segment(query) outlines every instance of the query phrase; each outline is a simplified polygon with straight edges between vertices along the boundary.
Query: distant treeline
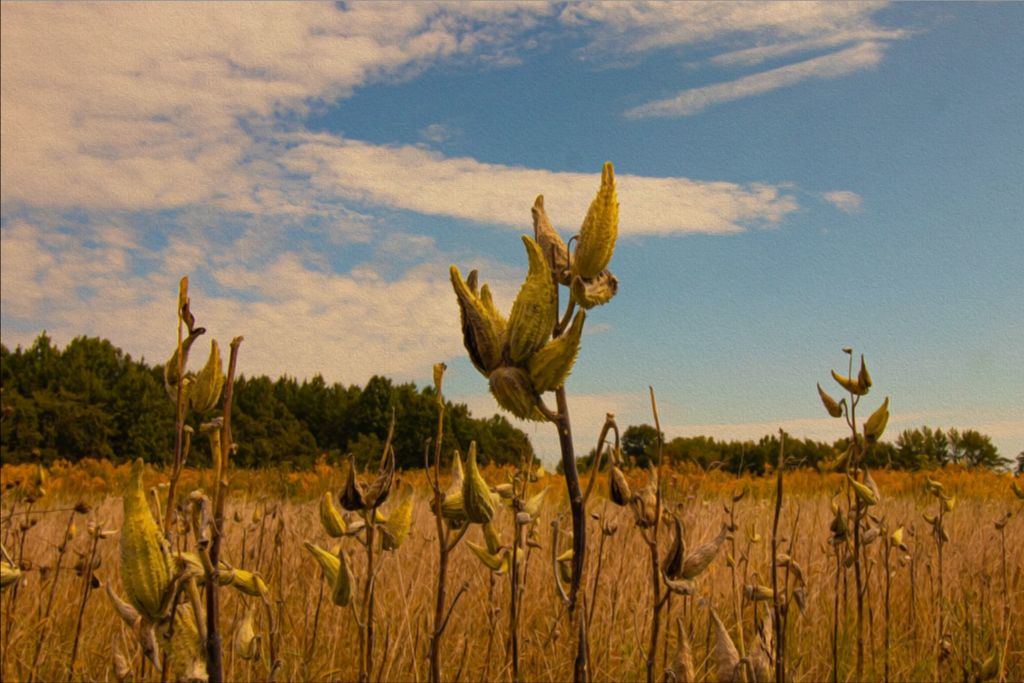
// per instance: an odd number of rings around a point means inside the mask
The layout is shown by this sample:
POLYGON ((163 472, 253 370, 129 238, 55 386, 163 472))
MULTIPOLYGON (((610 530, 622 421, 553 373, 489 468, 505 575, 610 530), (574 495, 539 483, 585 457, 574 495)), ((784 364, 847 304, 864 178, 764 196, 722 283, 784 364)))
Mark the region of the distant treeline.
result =
MULTIPOLYGON (((169 464, 173 452, 174 410, 163 383, 163 368, 136 361, 106 340, 78 336, 61 351, 44 332, 28 349, 0 347, 0 452, 3 462, 71 460, 89 457, 124 461, 142 457, 151 462, 169 464)), ((248 467, 288 464, 305 469, 324 453, 332 463, 351 452, 362 467, 380 456, 392 408, 396 415, 395 444, 398 467, 421 468, 426 440, 436 432, 437 411, 433 387, 419 389, 412 383, 398 384, 376 375, 364 386, 329 384, 319 375, 301 382, 294 378, 240 377, 234 387, 233 432, 238 448, 234 463, 248 467)), ((877 443, 868 454, 867 466, 918 469, 958 463, 971 467, 999 468, 1009 466, 986 435, 973 430, 944 430, 925 427, 890 435, 894 440, 877 443)), ((692 462, 706 468, 763 473, 778 459, 779 436, 770 434, 757 441, 720 441, 710 437, 676 437, 665 442, 665 456, 674 463, 692 462)), ((527 436, 499 414, 485 419, 474 419, 465 405, 448 402, 445 415, 446 453, 453 447, 464 451, 472 440, 477 441, 483 462, 512 463, 533 449, 527 436)), ((787 462, 808 467, 831 459, 846 447, 843 438, 831 444, 786 436, 787 462)), ((642 424, 625 428, 621 443, 624 454, 639 466, 646 466, 656 452, 657 434, 653 426, 642 424)), ((196 439, 189 461, 196 465, 210 462, 204 439, 196 439)), ((1024 465, 1024 452, 1018 458, 1018 470, 1024 465)), ((593 451, 580 464, 588 467, 593 451)))
MULTIPOLYGON (((168 464, 173 460, 174 408, 163 384, 163 365, 153 367, 135 360, 108 341, 80 336, 60 350, 44 332, 28 349, 0 347, 0 456, 3 462, 77 460, 84 457, 106 458, 119 462, 141 457, 151 462, 168 464)), ((334 463, 342 454, 354 454, 361 466, 380 457, 393 407, 396 417, 394 444, 399 468, 422 467, 425 441, 436 433, 437 411, 434 387, 419 389, 412 383, 398 384, 376 375, 364 387, 329 384, 319 375, 301 382, 293 378, 239 377, 235 384, 232 417, 233 433, 238 449, 233 462, 246 467, 289 464, 297 469, 310 466, 325 452, 334 463)), ((446 447, 465 450, 473 439, 478 443, 482 461, 515 462, 532 448, 527 436, 499 414, 487 419, 474 419, 464 404, 447 402, 445 416, 446 447)), ((210 458, 205 438, 195 438, 189 463, 206 465, 210 458)))
MULTIPOLYGON (((989 437, 974 430, 938 429, 923 427, 903 431, 895 435, 895 440, 880 442, 870 447, 864 461, 869 468, 885 467, 910 470, 925 469, 952 464, 993 469, 1010 468, 1011 462, 1001 456, 989 437)), ((767 435, 756 441, 720 441, 707 436, 677 437, 664 442, 665 458, 674 463, 693 462, 705 469, 718 467, 731 472, 745 471, 762 474, 778 461, 780 443, 778 435, 767 435)), ((814 467, 833 459, 847 448, 847 439, 839 438, 833 444, 785 435, 785 453, 787 464, 814 467)), ((658 434, 653 426, 642 424, 628 427, 622 434, 621 447, 624 455, 637 465, 645 467, 656 454, 658 434)), ((1017 470, 1024 468, 1024 452, 1017 459, 1017 470)), ((583 463, 588 467, 594 454, 592 449, 583 463)), ((845 423, 837 420, 837 433, 845 429, 845 423)))

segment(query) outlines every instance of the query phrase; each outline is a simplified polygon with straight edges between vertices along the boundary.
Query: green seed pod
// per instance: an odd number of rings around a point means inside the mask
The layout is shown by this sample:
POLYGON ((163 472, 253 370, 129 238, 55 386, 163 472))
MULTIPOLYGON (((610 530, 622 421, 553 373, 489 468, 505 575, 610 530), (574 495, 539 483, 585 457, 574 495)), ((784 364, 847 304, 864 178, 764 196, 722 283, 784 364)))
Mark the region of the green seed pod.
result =
POLYGON ((22 574, 19 568, 7 563, 6 561, 0 561, 0 590, 5 590, 19 580, 22 574))
POLYGON ((520 364, 525 362, 544 345, 549 337, 557 318, 557 306, 556 285, 552 279, 550 270, 539 245, 530 237, 523 235, 522 239, 526 249, 529 261, 529 272, 513 304, 508 324, 508 354, 513 363, 520 364))
POLYGON ((571 584, 572 578, 572 563, 574 555, 574 551, 570 548, 556 558, 556 562, 558 567, 559 577, 563 583, 571 584))
POLYGON ((219 347, 216 340, 211 340, 211 350, 207 363, 195 378, 194 382, 190 388, 188 397, 193 410, 201 414, 213 409, 219 400, 225 380, 223 372, 219 347))
POLYGON ((403 497, 395 509, 389 514, 382 527, 383 534, 382 545, 384 550, 395 550, 402 545, 408 536, 411 528, 412 517, 414 500, 412 486, 406 482, 404 486, 403 497))
POLYGON ((340 561, 338 555, 309 542, 304 542, 304 547, 310 552, 320 565, 324 572, 325 577, 329 585, 333 587, 337 581, 340 569, 340 561))
POLYGON ((831 417, 838 418, 842 416, 842 408, 839 403, 822 389, 819 382, 817 386, 820 398, 828 413, 831 417))
POLYGON ((487 549, 492 555, 497 555, 502 548, 502 544, 500 536, 492 521, 483 524, 482 529, 487 549))
MULTIPOLYGON (((457 267, 453 265, 450 268, 450 277, 459 306, 464 345, 474 366, 486 377, 500 364, 504 339, 504 322, 494 309, 489 290, 485 287, 486 295, 489 305, 485 304, 462 278, 457 267)), ((470 274, 470 279, 475 285, 475 270, 470 274)))
POLYGON ((568 286, 571 280, 570 263, 570 256, 566 245, 562 238, 553 227, 545 211, 543 194, 537 196, 532 211, 535 239, 540 246, 551 270, 560 284, 568 286))
POLYGON ((477 450, 475 441, 470 444, 466 465, 466 472, 462 487, 462 499, 467 519, 473 523, 483 524, 488 522, 494 517, 496 503, 486 482, 479 471, 477 463, 477 450))
POLYGON ((865 355, 861 354, 861 363, 858 375, 857 382, 859 386, 864 388, 865 392, 872 386, 872 380, 866 366, 864 356, 865 355))
POLYGON ((144 464, 141 458, 133 463, 129 483, 124 495, 124 521, 120 541, 121 567, 122 581, 130 603, 151 622, 156 622, 160 615, 165 595, 170 582, 170 568, 163 538, 146 501, 142 480, 144 464))
POLYGON ((234 588, 245 594, 255 597, 259 597, 267 595, 269 590, 264 580, 259 574, 245 570, 239 569, 234 569, 228 572, 229 579, 228 583, 234 588))
POLYGON ((841 385, 846 390, 855 395, 864 395, 868 393, 869 387, 861 385, 858 380, 840 374, 833 370, 832 369, 831 373, 835 381, 841 385))
POLYGON ((1012 481, 1011 484, 1011 489, 1016 497, 1020 499, 1024 500, 1024 490, 1018 485, 1016 481, 1012 481))
POLYGON ((259 637, 256 632, 254 618, 256 604, 250 604, 247 608, 235 634, 234 643, 235 652, 244 660, 251 660, 257 656, 259 649, 259 637))
POLYGON ((336 605, 342 607, 348 606, 351 602, 352 590, 352 577, 347 553, 343 550, 339 550, 337 555, 338 563, 338 571, 332 586, 332 602, 336 605))
POLYGON ((606 268, 612 257, 617 236, 619 208, 615 186, 613 168, 611 162, 606 162, 603 167, 601 185, 591 205, 580 229, 578 245, 574 254, 573 267, 575 274, 585 279, 592 278, 606 268))
POLYGON ((539 393, 556 390, 562 386, 570 373, 578 353, 585 316, 585 311, 578 311, 569 329, 557 338, 546 343, 544 347, 531 356, 528 363, 530 380, 535 390, 539 393))
POLYGON ((763 601, 769 601, 774 599, 774 591, 769 587, 761 585, 746 585, 745 590, 746 598, 750 601, 754 602, 763 601))
POLYGON ((878 504, 878 499, 870 487, 857 481, 852 477, 848 475, 848 479, 854 490, 858 500, 865 506, 870 506, 878 504))
POLYGON ((461 490, 446 493, 444 500, 442 502, 442 517, 447 520, 452 528, 461 528, 468 521, 463 503, 462 493, 461 490))
POLYGON ((528 514, 531 520, 536 520, 540 513, 543 501, 549 488, 546 485, 542 490, 524 502, 523 511, 528 514))
POLYGON ((865 438, 868 443, 876 443, 884 431, 889 419, 889 413, 888 409, 889 403, 889 398, 887 397, 878 409, 876 409, 864 424, 863 430, 865 438))
POLYGON ((522 420, 542 421, 546 419, 539 409, 537 404, 539 398, 528 376, 524 370, 516 367, 503 366, 498 368, 490 375, 489 386, 492 394, 500 406, 522 420))
POLYGON ((605 270, 593 278, 585 280, 577 276, 571 281, 571 292, 574 300, 585 310, 604 304, 611 300, 617 292, 618 286, 618 279, 609 271, 605 270))
POLYGON ((493 554, 488 551, 486 547, 480 546, 472 542, 468 541, 466 543, 472 552, 492 571, 498 574, 503 574, 508 571, 510 564, 507 551, 504 551, 500 554, 493 554))
POLYGON ((327 534, 333 538, 338 538, 344 535, 347 530, 347 526, 343 518, 334 505, 332 500, 332 496, 330 492, 325 492, 321 499, 320 508, 320 520, 323 527, 327 534))

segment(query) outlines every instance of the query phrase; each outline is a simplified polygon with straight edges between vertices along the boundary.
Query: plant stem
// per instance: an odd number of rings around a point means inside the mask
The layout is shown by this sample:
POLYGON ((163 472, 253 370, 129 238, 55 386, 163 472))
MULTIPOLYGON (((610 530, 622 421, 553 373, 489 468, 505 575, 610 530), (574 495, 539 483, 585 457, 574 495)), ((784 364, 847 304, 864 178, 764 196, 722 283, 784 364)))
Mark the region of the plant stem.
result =
POLYGON ((784 453, 785 439, 784 432, 780 428, 780 442, 777 468, 778 472, 776 496, 771 545, 771 571, 773 595, 773 622, 775 649, 775 671, 776 681, 781 682, 785 680, 785 630, 782 623, 782 616, 785 606, 780 603, 780 598, 778 578, 778 551, 777 547, 778 527, 781 512, 783 496, 784 453))

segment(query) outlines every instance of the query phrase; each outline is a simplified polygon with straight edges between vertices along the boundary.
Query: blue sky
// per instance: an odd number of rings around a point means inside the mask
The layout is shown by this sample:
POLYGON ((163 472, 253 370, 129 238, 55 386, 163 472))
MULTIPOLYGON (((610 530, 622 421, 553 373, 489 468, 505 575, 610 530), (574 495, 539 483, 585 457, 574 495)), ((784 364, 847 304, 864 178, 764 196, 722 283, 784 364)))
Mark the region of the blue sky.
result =
MULTIPOLYGON (((797 435, 832 440, 842 432, 821 410, 813 385, 844 364, 843 345, 865 352, 876 381, 868 406, 892 396, 890 434, 917 425, 981 429, 1011 458, 1024 447, 1024 283, 1019 262, 1024 251, 1024 6, 1017 4, 439 3, 260 4, 4 4, 2 16, 2 163, 0 167, 0 334, 5 345, 29 344, 43 327, 61 344, 80 334, 101 335, 149 361, 162 361, 173 344, 175 282, 188 273, 199 319, 222 341, 243 333, 242 371, 362 383, 375 372, 425 384, 435 361, 449 363, 448 394, 482 414, 498 410, 462 350, 446 266, 476 267, 508 308, 526 266, 518 235, 530 229, 530 205, 543 192, 551 219, 566 238, 577 230, 606 159, 616 166, 621 207, 620 239, 611 268, 621 283, 618 297, 589 316, 583 348, 568 387, 580 448, 588 447, 607 411, 625 425, 649 420, 646 385, 654 384, 668 436, 703 433, 725 438, 754 438, 782 427, 797 435)), ((550 425, 527 425, 537 447, 550 460, 556 444, 550 425)))

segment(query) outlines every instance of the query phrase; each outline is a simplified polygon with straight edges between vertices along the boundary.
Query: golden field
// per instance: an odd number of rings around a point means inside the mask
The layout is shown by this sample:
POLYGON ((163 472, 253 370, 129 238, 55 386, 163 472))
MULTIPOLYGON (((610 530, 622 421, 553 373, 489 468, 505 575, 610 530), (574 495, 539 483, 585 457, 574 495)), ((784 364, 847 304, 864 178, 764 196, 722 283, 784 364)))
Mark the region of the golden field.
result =
MULTIPOLYGON (((872 472, 883 499, 870 510, 891 529, 904 526, 907 551, 892 550, 889 614, 884 605, 883 542, 867 546, 865 680, 883 680, 885 626, 890 630, 890 680, 935 680, 940 607, 951 647, 938 668, 942 680, 972 680, 993 655, 999 665, 990 680, 1024 680, 1024 506, 1011 490, 1009 476, 950 468, 926 473, 872 472), (934 512, 936 501, 925 489, 926 476, 941 482, 957 504, 945 517, 949 541, 943 549, 944 594, 939 598, 936 544, 921 513, 934 512), (1001 534, 994 524, 1010 512, 1001 534)), ((1 597, 2 677, 4 681, 117 681, 114 652, 125 658, 133 680, 160 681, 162 676, 145 663, 134 635, 117 615, 102 585, 108 584, 122 596, 118 534, 91 536, 86 529, 120 530, 128 467, 96 461, 50 468, 43 496, 30 504, 22 495, 36 468, 6 464, 0 472, 4 548, 21 564, 22 578, 1 597), (55 571, 69 521, 77 530, 55 571), (94 590, 84 569, 95 541, 94 590), (79 500, 87 504, 87 513, 71 509, 79 500)), ((305 541, 330 549, 338 544, 321 529, 317 500, 325 491, 338 492, 344 480, 342 471, 322 463, 310 472, 232 470, 222 557, 230 565, 260 572, 266 580, 276 628, 268 634, 266 613, 257 612, 262 657, 243 662, 231 645, 248 597, 230 590, 221 591, 225 678, 232 681, 266 681, 270 640, 282 665, 273 673, 277 681, 348 681, 358 677, 356 609, 336 607, 305 541)), ((742 586, 769 583, 775 477, 739 478, 721 472, 675 471, 664 481, 665 509, 678 514, 690 549, 715 536, 728 517, 724 507, 745 487, 749 493, 735 505, 735 530, 708 570, 696 579, 696 595, 670 599, 656 657, 659 679, 676 657, 677 621, 689 636, 696 680, 720 680, 714 664, 716 639, 707 607, 714 606, 734 640, 755 643, 754 609, 766 620, 765 604, 744 600, 742 586), (735 592, 727 555, 737 559, 735 592)), ((586 585, 591 672, 594 680, 644 680, 651 594, 649 554, 628 510, 610 503, 603 473, 590 501, 586 585)), ((836 552, 828 543, 832 496, 844 486, 842 476, 798 470, 786 473, 779 543, 802 568, 806 586, 805 610, 790 613, 786 659, 794 681, 832 680, 832 634, 837 581, 836 552)), ((420 472, 402 476, 417 491, 410 537, 401 547, 378 558, 376 585, 377 655, 371 680, 424 681, 427 677, 427 650, 432 626, 438 551, 426 480, 420 472)), ((443 680, 508 680, 509 580, 487 569, 462 542, 452 551, 448 582, 449 597, 465 589, 453 609, 443 643, 443 680)), ((571 641, 555 584, 551 550, 552 522, 569 527, 563 479, 550 475, 530 485, 530 493, 550 487, 535 529, 538 546, 527 550, 520 629, 522 681, 559 681, 572 679, 571 641)), ((854 655, 853 570, 839 574, 838 681, 852 680, 854 655)), ((186 469, 178 490, 211 489, 207 472, 186 469)), ((347 537, 357 589, 366 578, 358 541, 347 537)), ((502 509, 495 517, 505 539, 511 535, 512 514, 502 509)), ((167 473, 147 470, 146 487, 167 481, 167 473)), ((483 475, 493 484, 506 481, 505 472, 488 468, 483 475)), ((473 526, 465 539, 483 545, 480 527, 473 526)), ((672 536, 666 527, 661 535, 663 556, 672 536)), ((639 486, 647 474, 632 470, 628 476, 639 486)))

